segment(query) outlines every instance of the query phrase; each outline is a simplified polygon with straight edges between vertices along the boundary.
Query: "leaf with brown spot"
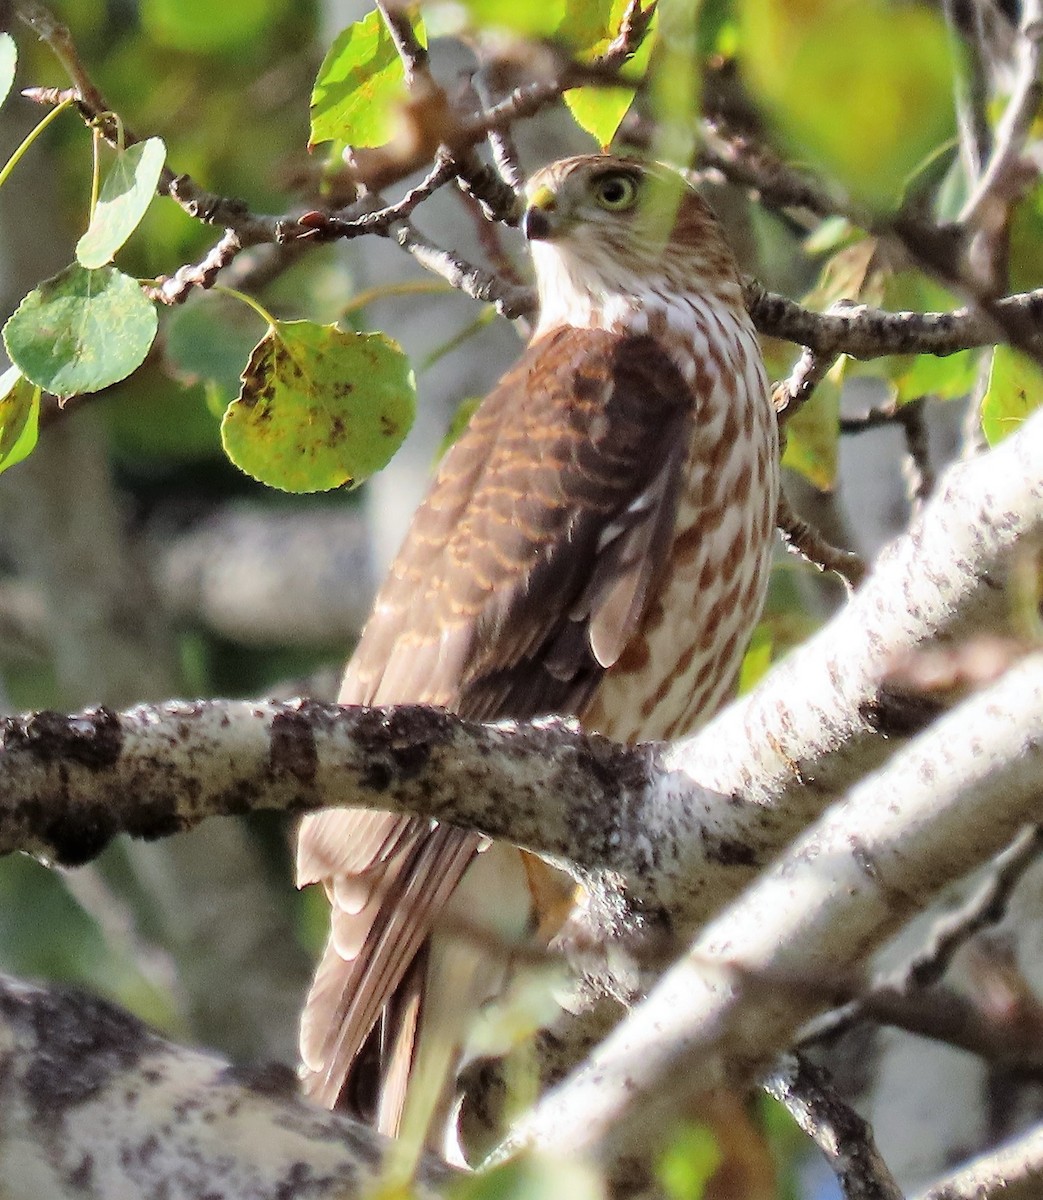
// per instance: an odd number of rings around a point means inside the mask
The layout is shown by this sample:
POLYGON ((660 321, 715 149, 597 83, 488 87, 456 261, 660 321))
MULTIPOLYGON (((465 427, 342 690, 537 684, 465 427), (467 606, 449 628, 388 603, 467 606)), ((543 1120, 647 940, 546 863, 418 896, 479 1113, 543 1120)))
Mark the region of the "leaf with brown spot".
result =
POLYGON ((292 492, 320 491, 359 483, 387 464, 406 436, 415 416, 415 383, 408 361, 397 344, 382 334, 346 332, 335 326, 298 321, 275 323, 253 351, 242 376, 243 385, 238 398, 229 405, 222 422, 222 441, 229 458, 249 475, 273 487, 292 492))

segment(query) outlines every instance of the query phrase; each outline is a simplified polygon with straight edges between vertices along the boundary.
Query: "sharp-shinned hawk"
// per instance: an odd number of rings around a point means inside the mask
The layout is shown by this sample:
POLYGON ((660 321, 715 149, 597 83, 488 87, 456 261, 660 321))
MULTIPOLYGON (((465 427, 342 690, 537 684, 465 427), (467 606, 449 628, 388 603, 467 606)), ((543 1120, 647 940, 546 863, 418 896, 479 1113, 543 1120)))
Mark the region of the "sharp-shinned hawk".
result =
MULTIPOLYGON (((478 720, 575 713, 586 727, 621 741, 673 739, 709 718, 732 693, 747 640, 762 606, 772 549, 778 490, 778 432, 757 340, 745 308, 736 264, 715 217, 691 185, 663 167, 603 154, 561 160, 541 170, 530 182, 524 228, 531 244, 540 301, 539 320, 526 351, 477 409, 465 433, 449 451, 394 563, 347 670, 339 700, 345 704, 430 703, 478 720), (665 231, 645 193, 662 184, 673 226, 665 231)), ((436 925, 468 870, 487 859, 478 835, 430 821, 374 812, 329 811, 306 818, 299 833, 298 882, 323 882, 332 906, 332 931, 302 1017, 301 1042, 306 1091, 328 1106, 351 1094, 361 1055, 380 1080, 375 1119, 384 1132, 396 1133, 419 1028, 442 997, 436 925)), ((528 878, 518 852, 498 848, 498 864, 467 902, 467 915, 478 921, 484 908, 499 919, 528 878)))

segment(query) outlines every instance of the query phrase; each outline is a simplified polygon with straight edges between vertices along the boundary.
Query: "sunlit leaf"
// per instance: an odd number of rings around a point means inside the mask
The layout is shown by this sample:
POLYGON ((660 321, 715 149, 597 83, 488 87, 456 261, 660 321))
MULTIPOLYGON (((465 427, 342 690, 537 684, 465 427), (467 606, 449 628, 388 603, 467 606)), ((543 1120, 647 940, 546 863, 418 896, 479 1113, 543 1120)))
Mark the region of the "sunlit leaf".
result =
POLYGON ((11 367, 0 376, 0 472, 26 458, 33 450, 37 442, 40 399, 40 389, 23 377, 16 367, 11 367))
POLYGON ((787 446, 782 460, 783 465, 799 472, 821 491, 830 491, 835 484, 838 460, 840 384, 843 367, 841 362, 818 385, 810 400, 786 424, 787 446))
MULTIPOLYGON (((634 99, 635 89, 625 87, 613 88, 581 87, 566 91, 563 98, 577 123, 604 148, 609 145, 634 99)), ((612 0, 611 4, 569 6, 569 14, 558 33, 564 40, 579 49, 581 59, 589 60, 604 52, 618 32, 626 7, 626 0, 612 0), (581 25, 579 14, 586 14, 587 20, 581 25)), ((656 17, 635 54, 622 69, 621 75, 639 81, 647 69, 655 39, 656 17)))
POLYGON ((605 148, 610 144, 618 128, 633 102, 635 91, 629 88, 604 88, 584 87, 566 91, 563 98, 578 125, 595 139, 600 147, 605 148))
POLYGON ((667 1196, 672 1200, 700 1200, 704 1193, 706 1185, 722 1161, 722 1153, 712 1132, 705 1126, 695 1123, 688 1123, 683 1126, 672 1140, 659 1162, 658 1175, 667 1196))
POLYGON ((137 227, 154 197, 165 158, 165 146, 161 139, 153 137, 133 145, 119 153, 101 185, 97 204, 88 229, 79 240, 76 249, 77 260, 86 268, 96 268, 108 263, 137 227))
MULTIPOLYGON (((320 68, 311 97, 311 145, 334 139, 358 147, 371 147, 385 144, 393 134, 396 112, 406 97, 404 69, 389 32, 379 12, 375 10, 342 31, 333 42, 320 68)), ((413 27, 420 42, 426 45, 426 34, 420 22, 413 27)))
POLYGON ((109 266, 90 271, 76 263, 29 293, 2 329, 8 356, 30 381, 60 397, 97 391, 125 378, 142 363, 154 339, 157 327, 157 312, 136 281, 109 266))
POLYGON ((255 349, 244 372, 241 394, 226 410, 221 431, 226 453, 242 470, 268 485, 292 492, 320 491, 360 482, 387 464, 409 430, 415 413, 415 392, 412 373, 400 347, 382 334, 361 334, 301 321, 276 323, 255 349))
POLYGON ((924 5, 893 0, 741 0, 744 72, 752 91, 762 102, 794 153, 810 157, 817 165, 836 175, 856 196, 876 207, 889 208, 896 203, 909 176, 939 145, 954 136, 951 45, 940 13, 924 5))
POLYGON ((1043 403, 1043 371, 1029 358, 1008 346, 1001 344, 994 349, 987 388, 981 407, 982 429, 989 444, 994 445, 1011 433, 1034 411, 1043 403))
POLYGON ((580 1158, 556 1159, 527 1155, 508 1162, 500 1166, 465 1177, 445 1191, 450 1200, 548 1200, 552 1197, 573 1200, 604 1200, 606 1193, 604 1184, 595 1170, 580 1158))
MULTIPOLYGON (((455 6, 463 10, 471 27, 485 29, 501 29, 526 37, 538 38, 555 36, 566 20, 571 7, 586 7, 579 5, 570 6, 565 0, 539 0, 535 2, 521 3, 517 0, 462 0, 455 6)), ((576 19, 576 33, 580 32, 585 18, 581 13, 576 19)))
POLYGON ((4 101, 9 93, 14 81, 17 56, 17 48, 13 38, 8 33, 0 33, 0 105, 4 101))
POLYGON ((193 53, 225 50, 241 46, 262 32, 284 7, 284 0, 238 0, 234 3, 216 3, 212 0, 141 0, 141 21, 151 37, 160 44, 193 53))

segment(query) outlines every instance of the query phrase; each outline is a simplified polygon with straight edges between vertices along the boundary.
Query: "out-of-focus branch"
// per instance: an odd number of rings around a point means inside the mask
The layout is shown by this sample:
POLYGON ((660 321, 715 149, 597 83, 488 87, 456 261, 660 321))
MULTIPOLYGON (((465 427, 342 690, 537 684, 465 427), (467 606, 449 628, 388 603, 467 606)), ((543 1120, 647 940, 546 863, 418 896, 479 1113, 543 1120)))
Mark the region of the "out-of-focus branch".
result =
POLYGON ((801 1057, 788 1056, 766 1081, 766 1091, 783 1104, 802 1130, 816 1143, 836 1175, 844 1200, 904 1200, 902 1191, 881 1156, 868 1123, 843 1100, 824 1071, 801 1057))
MULTIPOLYGON (((5 1195, 47 1197, 51 1200, 137 1200, 174 1193, 220 1200, 272 1200, 291 1195, 300 1200, 358 1200, 379 1191, 388 1141, 353 1119, 313 1107, 297 1097, 297 1079, 287 1067, 238 1068, 214 1055, 168 1043, 128 1014, 100 1000, 63 988, 43 989, 0 976, 0 1039, 6 1067, 0 1076, 0 1107, 3 1113, 3 1174, 5 1195)), ((452 1174, 444 1165, 424 1156, 418 1164, 416 1195, 431 1200, 442 1192, 452 1174)))
POLYGON ((1043 1126, 1037 1125, 1023 1135, 994 1150, 975 1159, 947 1178, 937 1182, 917 1196, 915 1200, 1037 1200, 1043 1190, 1043 1126))
POLYGON ((1014 89, 996 129, 993 151, 977 185, 960 214, 960 222, 972 230, 995 219, 988 209, 998 206, 1003 216, 1021 185, 1018 179, 1021 158, 1035 118, 1043 100, 1043 4, 1039 0, 1022 0, 1017 72, 1014 89))

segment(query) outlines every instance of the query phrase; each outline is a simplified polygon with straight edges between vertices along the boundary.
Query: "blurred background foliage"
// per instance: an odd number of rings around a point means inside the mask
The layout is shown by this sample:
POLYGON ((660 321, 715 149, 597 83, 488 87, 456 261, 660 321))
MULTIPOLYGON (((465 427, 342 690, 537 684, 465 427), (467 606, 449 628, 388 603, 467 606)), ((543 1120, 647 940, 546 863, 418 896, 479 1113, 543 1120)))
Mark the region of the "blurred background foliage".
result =
MULTIPOLYGON (((221 449, 219 422, 265 321, 233 299, 208 293, 160 314, 159 337, 143 366, 121 383, 45 416, 38 451, 0 477, 0 672, 7 711, 161 700, 169 696, 330 695, 392 540, 381 523, 389 494, 421 491, 457 405, 490 386, 519 344, 490 310, 453 297, 391 245, 356 242, 290 255, 250 284, 273 316, 384 331, 407 346, 418 381, 422 450, 389 469, 376 507, 357 491, 293 497, 258 484, 231 464, 221 449), (437 307, 450 314, 420 349, 418 339, 437 307)), ((821 308, 843 299, 913 310, 954 308, 955 297, 872 235, 876 221, 902 206, 935 221, 955 216, 970 184, 956 138, 953 98, 966 67, 959 36, 933 4, 867 0, 666 0, 633 73, 650 68, 654 83, 621 127, 635 141, 688 154, 695 146, 698 96, 824 179, 833 212, 794 212, 760 204, 712 174, 707 184, 747 270, 763 284, 821 308)), ((293 892, 286 826, 263 818, 222 823, 157 847, 116 845, 93 867, 60 873, 21 856, 0 860, 0 970, 78 982, 115 999, 161 1028, 250 1060, 293 1057, 294 1014, 326 922, 322 902, 293 892)), ((102 91, 139 135, 162 137, 172 168, 262 214, 315 206, 338 141, 308 153, 313 86, 337 33, 367 13, 362 0, 64 0, 53 5, 102 91)), ((989 438, 998 438, 1038 395, 1036 368, 1009 350, 990 365, 988 353, 837 363, 789 430, 787 487, 832 541, 871 555, 909 515, 897 427, 860 432, 854 449, 840 436, 844 423, 871 409, 924 403, 936 462, 978 429, 959 403, 978 386, 989 438)), ((12 311, 29 289, 70 262, 89 210, 92 135, 72 112, 56 120, 0 193, 0 317, 12 311)), ((454 33, 468 26, 560 39, 583 59, 603 50, 625 7, 620 0, 519 4, 514 0, 465 0, 424 9, 435 64, 448 87, 463 86, 473 53, 454 33)), ((743 675, 744 687, 822 622, 842 599, 842 588, 794 558, 781 557, 743 675)), ((610 138, 631 97, 620 90, 579 95, 518 130, 526 168, 610 138)), ((216 233, 167 201, 155 201, 118 257, 121 270, 142 280, 168 274, 203 257, 216 233)), ((1011 287, 1043 283, 1043 190, 1034 182, 1017 205, 1009 233, 1011 287)), ((483 251, 472 212, 441 196, 417 216, 432 238, 470 255, 483 251)), ((48 49, 18 29, 17 87, 67 84, 48 49)), ((39 118, 39 110, 14 94, 0 112, 0 163, 39 118)), ((792 344, 765 341, 770 375, 784 379, 798 356, 792 344)), ((507 232, 503 245, 524 275, 519 241, 507 232)), ((697 1194, 681 1163, 676 1195, 697 1194)))

